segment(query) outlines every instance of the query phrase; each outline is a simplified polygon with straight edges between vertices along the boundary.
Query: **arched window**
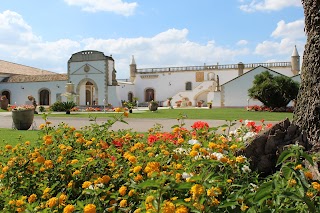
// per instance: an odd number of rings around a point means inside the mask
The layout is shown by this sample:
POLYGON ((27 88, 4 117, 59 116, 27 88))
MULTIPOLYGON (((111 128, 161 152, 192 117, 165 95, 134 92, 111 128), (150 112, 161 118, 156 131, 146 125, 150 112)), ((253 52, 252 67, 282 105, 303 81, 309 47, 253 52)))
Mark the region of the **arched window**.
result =
POLYGON ((130 92, 128 94, 128 100, 129 102, 133 102, 133 94, 134 93, 130 92))
POLYGON ((8 91, 3 91, 2 94, 2 96, 6 96, 8 100, 9 105, 10 103, 10 92, 8 91))
POLYGON ((153 100, 155 100, 154 91, 153 89, 147 89, 145 92, 145 102, 149 102, 153 100))
POLYGON ((187 92, 188 90, 192 90, 192 82, 186 82, 186 88, 187 92))
POLYGON ((40 97, 39 104, 42 105, 47 105, 51 104, 49 102, 49 91, 46 89, 44 89, 40 91, 40 97))

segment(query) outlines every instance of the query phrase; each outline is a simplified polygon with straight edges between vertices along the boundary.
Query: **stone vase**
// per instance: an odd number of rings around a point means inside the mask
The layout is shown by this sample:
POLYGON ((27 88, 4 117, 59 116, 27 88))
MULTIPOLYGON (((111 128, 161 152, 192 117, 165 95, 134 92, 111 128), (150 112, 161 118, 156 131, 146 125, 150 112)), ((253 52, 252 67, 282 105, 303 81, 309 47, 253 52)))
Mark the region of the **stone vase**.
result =
POLYGON ((28 109, 30 110, 14 110, 12 111, 12 115, 13 123, 16 129, 19 130, 28 130, 31 126, 33 122, 34 118, 34 110, 32 109, 28 109))

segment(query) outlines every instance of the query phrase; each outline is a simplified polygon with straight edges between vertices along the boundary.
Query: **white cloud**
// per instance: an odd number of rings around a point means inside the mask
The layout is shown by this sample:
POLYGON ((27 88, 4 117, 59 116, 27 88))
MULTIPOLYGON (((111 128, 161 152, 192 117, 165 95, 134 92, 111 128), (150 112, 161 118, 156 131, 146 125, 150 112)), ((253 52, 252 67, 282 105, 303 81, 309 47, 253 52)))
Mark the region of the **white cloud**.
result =
POLYGON ((248 43, 248 41, 246 40, 241 40, 237 42, 237 45, 241 46, 249 44, 248 43))
POLYGON ((130 3, 124 2, 121 0, 64 0, 68 5, 77 6, 81 7, 83 11, 94 12, 102 11, 111 12, 122 15, 127 16, 133 15, 135 10, 138 5, 136 2, 130 3))
POLYGON ((306 39, 304 32, 304 20, 297 20, 293 22, 286 23, 282 20, 283 21, 278 22, 277 27, 271 34, 271 40, 267 40, 262 42, 257 45, 255 50, 255 54, 267 56, 268 57, 276 55, 283 55, 287 57, 291 54, 295 45, 297 46, 301 56, 304 50, 304 46, 306 39))
POLYGON ((286 24, 284 20, 279 21, 277 25, 277 28, 272 32, 271 36, 277 38, 287 38, 296 39, 303 38, 305 37, 304 28, 304 21, 302 18, 301 20, 297 20, 286 24))
MULTIPOLYGON (((250 2, 248 3, 242 4, 240 7, 240 9, 246 12, 263 11, 275 11, 280 10, 287 7, 293 7, 291 6, 298 7, 302 6, 301 0, 250 0, 250 2)), ((246 1, 241 1, 241 3, 244 3, 246 1)))

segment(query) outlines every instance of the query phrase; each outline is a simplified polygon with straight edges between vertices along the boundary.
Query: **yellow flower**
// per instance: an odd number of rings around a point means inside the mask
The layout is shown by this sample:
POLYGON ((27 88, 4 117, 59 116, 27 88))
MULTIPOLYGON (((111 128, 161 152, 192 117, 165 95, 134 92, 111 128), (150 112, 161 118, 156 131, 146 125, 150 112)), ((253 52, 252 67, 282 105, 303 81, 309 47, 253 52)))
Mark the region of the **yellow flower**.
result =
POLYGON ((196 150, 200 148, 202 146, 199 144, 194 144, 192 148, 192 150, 196 150))
POLYGON ((67 187, 70 188, 73 186, 73 180, 72 180, 68 183, 67 187))
POLYGON ((182 205, 181 205, 177 207, 175 211, 175 213, 188 213, 189 212, 187 207, 186 207, 182 205))
POLYGON ((82 184, 82 188, 86 189, 87 188, 91 185, 92 185, 92 182, 88 181, 86 181, 82 184))
POLYGON ((313 180, 313 176, 311 172, 310 171, 306 171, 305 173, 304 171, 304 174, 306 178, 311 180, 312 178, 313 180))
POLYGON ((37 197, 37 195, 35 194, 33 194, 29 196, 28 201, 30 203, 32 203, 36 201, 37 197))
POLYGON ((18 207, 23 206, 24 205, 24 201, 22 200, 16 200, 15 206, 16 205, 18 207))
POLYGON ((93 204, 87 204, 84 208, 84 213, 96 213, 96 206, 93 204))
POLYGON ((75 164, 79 162, 79 160, 78 159, 74 159, 72 160, 71 160, 70 164, 75 164))
POLYGON ((5 148, 9 150, 13 148, 12 147, 11 145, 6 145, 5 148))
POLYGON ((302 169, 302 165, 301 164, 297 164, 299 165, 295 166, 294 170, 301 170, 302 169))
POLYGON ((72 205, 71 204, 67 205, 63 210, 63 213, 71 213, 75 211, 75 207, 72 205))
POLYGON ((43 129, 46 125, 44 124, 40 124, 39 127, 39 129, 43 129))
POLYGON ((290 179, 289 181, 288 179, 288 184, 289 186, 293 186, 297 184, 296 180, 294 179, 290 179))
POLYGON ((234 181, 232 179, 228 179, 227 182, 228 183, 232 183, 234 181))
POLYGON ((317 190, 319 193, 320 191, 320 184, 316 182, 312 182, 312 184, 313 188, 317 190))
POLYGON ((160 163, 158 162, 151 162, 147 163, 147 165, 144 170, 144 172, 148 173, 153 172, 160 172, 160 163))
POLYGON ((135 156, 131 156, 127 159, 132 163, 136 163, 137 161, 136 157, 135 156))
POLYGON ((190 156, 194 157, 198 155, 198 152, 194 150, 190 152, 190 156))
POLYGON ((119 194, 122 196, 124 196, 126 193, 127 187, 125 186, 121 186, 119 190, 119 194))
POLYGON ((121 200, 119 204, 120 208, 121 206, 122 208, 127 206, 127 200, 123 199, 125 200, 121 200))
POLYGON ((156 198, 154 196, 150 195, 149 197, 148 195, 145 201, 146 203, 150 203, 156 198))
POLYGON ((139 208, 137 209, 132 213, 141 213, 141 209, 139 208))
POLYGON ((117 112, 121 112, 121 108, 115 108, 114 111, 117 112))
POLYGON ((236 157, 236 162, 241 163, 243 163, 245 161, 245 157, 241 156, 237 156, 239 157, 236 157))
POLYGON ((192 194, 192 198, 195 200, 202 194, 204 193, 204 188, 203 186, 199 184, 196 184, 192 186, 190 192, 192 194))
POLYGON ((130 114, 126 111, 122 114, 126 117, 130 116, 128 115, 130 114))
POLYGON ((142 167, 141 166, 137 166, 133 168, 133 172, 136 173, 137 173, 142 170, 142 167))
POLYGON ((47 201, 46 206, 50 208, 55 207, 53 206, 57 205, 58 201, 58 198, 54 197, 51 198, 47 201))
POLYGON ((46 198, 50 195, 49 194, 50 190, 51 192, 51 188, 46 188, 43 192, 43 196, 41 197, 46 198))
POLYGON ((232 150, 236 149, 238 146, 235 144, 231 145, 229 148, 232 150))
POLYGON ((66 195, 62 193, 59 197, 59 204, 64 204, 65 203, 67 199, 67 195, 66 195))
POLYGON ((164 201, 164 203, 162 207, 162 212, 167 213, 174 213, 175 211, 175 207, 173 203, 169 201, 164 201))
POLYGON ((307 197, 311 198, 315 195, 311 192, 307 192, 306 195, 307 197))
POLYGON ((50 160, 45 160, 44 164, 46 168, 53 168, 53 162, 50 160))
POLYGON ((214 198, 212 198, 211 203, 213 206, 216 206, 220 204, 220 201, 218 199, 214 198))
POLYGON ((26 141, 25 144, 26 145, 30 145, 30 141, 26 141))
POLYGON ((102 183, 106 184, 107 183, 112 179, 107 175, 104 175, 102 178, 102 183))
POLYGON ((246 206, 248 205, 242 204, 240 209, 242 210, 240 211, 245 211, 250 207, 246 206))
POLYGON ((79 170, 77 170, 73 172, 73 176, 75 176, 81 173, 79 170))
POLYGON ((5 173, 9 170, 9 167, 8 166, 4 166, 2 169, 2 172, 5 173))
POLYGON ((133 189, 129 191, 128 194, 130 197, 134 195, 135 191, 133 189))
POLYGON ((133 179, 137 182, 141 180, 143 180, 143 176, 140 174, 139 174, 133 179))
POLYGON ((15 202, 15 200, 10 200, 9 203, 9 205, 15 205, 16 200, 15 202))

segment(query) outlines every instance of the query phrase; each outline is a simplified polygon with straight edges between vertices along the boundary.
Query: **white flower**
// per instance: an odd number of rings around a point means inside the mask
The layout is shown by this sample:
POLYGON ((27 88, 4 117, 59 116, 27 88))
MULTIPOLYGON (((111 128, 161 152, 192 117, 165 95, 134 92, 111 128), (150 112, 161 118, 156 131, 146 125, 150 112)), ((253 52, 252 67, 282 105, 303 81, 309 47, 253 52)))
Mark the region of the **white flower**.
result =
POLYGON ((250 183, 250 187, 251 185, 252 189, 249 190, 253 192, 257 191, 258 187, 259 188, 256 184, 250 183))
POLYGON ((194 139, 190 140, 187 142, 191 145, 198 144, 202 145, 201 144, 198 140, 192 140, 194 139))
POLYGON ((178 154, 188 154, 188 151, 186 149, 182 148, 177 148, 173 151, 178 154))
POLYGON ((248 173, 252 171, 251 170, 247 165, 245 165, 241 168, 244 173, 248 173))
POLYGON ((214 153, 209 154, 212 155, 216 157, 217 159, 218 160, 219 160, 223 157, 225 156, 221 153, 214 152, 214 153))
POLYGON ((242 140, 243 138, 243 141, 245 141, 255 136, 257 134, 253 132, 248 132, 243 136, 242 140))
POLYGON ((190 173, 183 172, 182 177, 182 178, 187 179, 187 178, 191 178, 193 175, 190 173))

